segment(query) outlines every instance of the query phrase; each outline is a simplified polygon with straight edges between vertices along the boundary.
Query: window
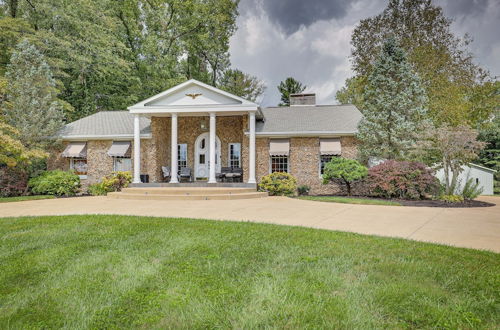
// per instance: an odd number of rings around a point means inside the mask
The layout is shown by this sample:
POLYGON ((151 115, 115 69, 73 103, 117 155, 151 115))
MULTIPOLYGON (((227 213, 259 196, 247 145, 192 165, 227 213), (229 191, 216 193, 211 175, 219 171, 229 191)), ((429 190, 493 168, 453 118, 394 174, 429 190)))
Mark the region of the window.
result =
POLYGON ((276 156, 271 156, 271 173, 278 172, 284 172, 288 173, 288 156, 286 155, 274 155, 276 156))
POLYGON ((320 158, 320 175, 323 175, 325 166, 328 162, 330 162, 333 157, 338 157, 334 155, 321 155, 320 158))
POLYGON ((229 146, 229 167, 236 168, 240 168, 241 166, 241 144, 239 143, 230 143, 229 146))
POLYGON ((113 171, 127 172, 131 172, 132 170, 132 165, 131 158, 129 157, 113 157, 113 171))
POLYGON ((180 171, 181 168, 183 168, 187 167, 187 144, 178 144, 178 170, 180 171))
POLYGON ((87 159, 85 158, 70 158, 70 169, 74 171, 75 173, 76 174, 80 176, 80 178, 86 178, 87 176, 87 159))

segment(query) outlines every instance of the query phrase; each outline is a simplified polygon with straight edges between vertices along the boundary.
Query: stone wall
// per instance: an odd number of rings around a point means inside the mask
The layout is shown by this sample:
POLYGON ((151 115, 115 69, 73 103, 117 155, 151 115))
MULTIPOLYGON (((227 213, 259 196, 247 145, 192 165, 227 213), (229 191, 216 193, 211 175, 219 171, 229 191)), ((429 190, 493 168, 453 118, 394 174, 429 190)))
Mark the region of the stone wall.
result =
MULTIPOLYGON (((153 117, 151 121, 153 137, 151 147, 152 151, 151 156, 148 160, 148 167, 154 175, 151 175, 150 180, 158 181, 162 181, 162 175, 161 166, 171 166, 171 152, 170 147, 171 119, 166 117, 153 117)), ((216 118, 216 133, 221 142, 221 162, 222 166, 228 166, 228 157, 229 143, 241 143, 243 150, 244 138, 244 116, 220 116, 216 118)), ((198 136, 209 131, 209 116, 202 117, 178 117, 178 144, 187 144, 187 160, 188 166, 194 171, 195 143, 198 136), (202 121, 205 121, 206 130, 201 128, 202 121)), ((246 158, 242 154, 242 161, 245 165, 246 158)))
MULTIPOLYGON (((316 195, 337 194, 344 193, 342 186, 332 183, 323 186, 320 174, 320 154, 319 143, 320 139, 316 137, 300 137, 296 138, 290 138, 289 172, 296 177, 299 185, 308 185, 310 188, 310 195, 316 195)), ((270 173, 269 138, 256 138, 257 161, 256 165, 257 177, 257 183, 264 176, 270 173)), ((341 137, 342 157, 354 159, 357 155, 357 140, 353 137, 341 137)))

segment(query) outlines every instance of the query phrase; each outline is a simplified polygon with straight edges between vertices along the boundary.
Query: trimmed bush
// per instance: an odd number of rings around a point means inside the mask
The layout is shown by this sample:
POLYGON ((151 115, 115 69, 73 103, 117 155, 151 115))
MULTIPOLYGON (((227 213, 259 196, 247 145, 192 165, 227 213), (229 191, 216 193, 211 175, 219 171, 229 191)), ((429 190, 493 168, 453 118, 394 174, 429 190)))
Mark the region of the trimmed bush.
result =
POLYGON ((439 189, 439 181, 433 174, 432 170, 424 164, 418 162, 398 161, 390 160, 378 165, 370 168, 366 179, 366 183, 371 195, 374 196, 388 198, 415 199, 422 199, 428 194, 435 194, 439 189))
POLYGON ((55 170, 53 171, 47 171, 43 173, 39 176, 29 180, 29 186, 34 194, 39 194, 44 195, 67 196, 74 196, 78 191, 80 187, 80 177, 72 172, 68 172, 59 170, 55 170))
POLYGON ((357 161, 352 159, 348 159, 340 157, 334 157, 325 165, 323 177, 323 184, 326 184, 332 181, 339 180, 346 186, 347 190, 347 195, 351 196, 351 184, 356 181, 361 179, 367 175, 368 171, 366 167, 361 164, 357 161))
POLYGON ((23 195, 27 192, 28 180, 28 172, 22 168, 14 167, 0 166, 0 197, 10 197, 23 195))
POLYGON ((444 201, 448 203, 460 203, 464 202, 464 198, 462 196, 458 195, 442 195, 437 199, 444 201))
POLYGON ((268 175, 264 176, 259 184, 259 190, 268 192, 272 196, 282 195, 289 196, 295 194, 297 187, 297 182, 295 177, 290 174, 282 172, 275 172, 268 175))
POLYGON ((303 195, 308 195, 310 190, 310 187, 306 185, 299 185, 297 189, 298 195, 302 196, 303 195))
POLYGON ((121 189, 126 187, 132 182, 132 178, 131 173, 127 172, 114 172, 109 175, 104 177, 101 182, 89 186, 88 189, 89 194, 96 196, 97 195, 105 195, 109 192, 121 191, 121 189))

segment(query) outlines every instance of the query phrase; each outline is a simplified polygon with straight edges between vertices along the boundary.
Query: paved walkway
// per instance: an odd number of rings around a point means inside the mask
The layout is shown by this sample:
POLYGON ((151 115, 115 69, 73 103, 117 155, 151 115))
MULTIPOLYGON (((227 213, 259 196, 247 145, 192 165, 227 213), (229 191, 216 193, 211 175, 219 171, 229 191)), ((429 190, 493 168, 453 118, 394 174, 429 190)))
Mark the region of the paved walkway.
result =
POLYGON ((82 197, 61 199, 30 201, 0 204, 0 217, 77 214, 116 214, 131 215, 198 218, 221 220, 249 221, 300 226, 412 239, 420 241, 434 242, 463 247, 490 250, 500 252, 500 197, 480 197, 485 201, 494 202, 498 206, 482 208, 462 208, 448 209, 440 208, 357 205, 320 202, 292 199, 284 197, 272 197, 257 199, 218 201, 143 201, 112 199, 104 197, 82 197))

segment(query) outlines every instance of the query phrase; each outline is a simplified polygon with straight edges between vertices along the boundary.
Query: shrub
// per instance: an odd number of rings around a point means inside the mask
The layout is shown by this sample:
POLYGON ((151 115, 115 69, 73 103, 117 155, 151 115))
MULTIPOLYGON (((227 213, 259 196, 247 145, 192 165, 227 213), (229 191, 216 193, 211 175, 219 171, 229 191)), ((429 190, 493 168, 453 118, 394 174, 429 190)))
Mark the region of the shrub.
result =
POLYGON ((297 182, 295 177, 290 174, 282 172, 275 172, 268 175, 264 176, 259 184, 259 190, 268 192, 271 196, 282 195, 289 196, 294 194, 297 188, 297 182))
POLYGON ((465 200, 472 200, 478 197, 483 191, 482 187, 479 187, 479 182, 475 183, 473 178, 469 178, 464 185, 461 195, 465 200))
POLYGON ((308 195, 309 191, 310 191, 310 187, 306 185, 299 185, 297 189, 298 195, 308 195))
POLYGON ((444 201, 448 203, 460 203, 464 202, 464 198, 462 196, 458 195, 442 195, 437 199, 444 201))
POLYGON ((421 199, 427 194, 435 194, 439 188, 439 181, 433 174, 432 170, 428 168, 423 164, 418 162, 398 161, 390 160, 378 165, 370 168, 366 182, 371 195, 388 198, 417 199, 421 199))
POLYGON ((109 175, 104 177, 101 182, 89 186, 88 189, 89 194, 96 196, 97 195, 105 195, 109 192, 121 191, 121 189, 127 187, 132 180, 132 175, 128 172, 114 172, 109 175))
POLYGON ((0 166, 0 197, 10 197, 23 195, 27 192, 28 180, 28 172, 22 168, 14 167, 0 166))
POLYGON ((62 196, 74 196, 78 191, 80 187, 80 180, 78 176, 72 172, 67 172, 59 170, 55 170, 53 171, 47 171, 43 173, 39 176, 29 180, 29 186, 35 194, 51 195, 62 196))
POLYGON ((366 176, 368 171, 366 167, 362 165, 357 161, 352 159, 348 159, 339 157, 334 157, 325 166, 323 177, 323 184, 336 180, 341 180, 342 183, 346 185, 348 195, 351 196, 351 184, 355 181, 359 180, 366 176))

